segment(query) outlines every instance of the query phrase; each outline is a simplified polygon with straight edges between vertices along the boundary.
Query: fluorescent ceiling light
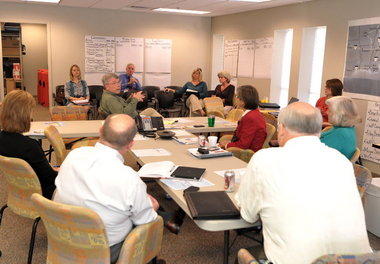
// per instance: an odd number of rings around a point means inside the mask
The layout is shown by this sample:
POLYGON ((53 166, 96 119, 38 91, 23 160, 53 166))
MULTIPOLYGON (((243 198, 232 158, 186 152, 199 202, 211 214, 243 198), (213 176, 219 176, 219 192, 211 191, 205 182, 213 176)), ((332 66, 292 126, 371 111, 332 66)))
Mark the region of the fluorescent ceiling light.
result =
POLYGON ((166 12, 180 13, 193 14, 207 14, 211 12, 206 11, 189 10, 182 9, 178 9, 162 8, 155 8, 157 9, 153 9, 153 11, 166 12))
POLYGON ((51 3, 58 3, 61 1, 59 0, 25 0, 23 1, 30 2, 36 2, 51 3))
POLYGON ((229 0, 229 1, 244 2, 254 2, 255 3, 264 2, 273 1, 271 0, 229 0))

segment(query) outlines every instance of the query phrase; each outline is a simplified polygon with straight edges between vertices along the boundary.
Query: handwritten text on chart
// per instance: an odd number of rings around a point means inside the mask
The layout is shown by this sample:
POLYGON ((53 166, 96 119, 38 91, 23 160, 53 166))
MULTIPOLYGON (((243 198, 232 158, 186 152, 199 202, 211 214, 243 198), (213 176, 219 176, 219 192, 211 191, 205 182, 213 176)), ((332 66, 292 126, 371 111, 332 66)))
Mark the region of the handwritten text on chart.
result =
POLYGON ((361 156, 364 159, 372 161, 380 164, 380 149, 375 149, 377 148, 372 147, 372 144, 379 144, 380 142, 380 102, 368 102, 367 114, 366 116, 362 147, 361 156))

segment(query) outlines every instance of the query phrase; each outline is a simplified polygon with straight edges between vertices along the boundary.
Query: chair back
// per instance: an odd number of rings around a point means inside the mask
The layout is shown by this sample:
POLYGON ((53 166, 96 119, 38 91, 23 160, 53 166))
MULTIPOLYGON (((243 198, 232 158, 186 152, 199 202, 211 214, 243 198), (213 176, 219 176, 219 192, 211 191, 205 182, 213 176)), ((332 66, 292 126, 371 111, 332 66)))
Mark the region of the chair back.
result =
POLYGON ((162 217, 158 216, 155 220, 149 223, 141 225, 136 226, 128 235, 124 243, 117 263, 141 263, 141 264, 150 262, 154 258, 158 255, 161 249, 161 246, 163 234, 163 222, 162 217))
POLYGON ((101 99, 103 92, 103 86, 101 85, 89 85, 88 87, 90 95, 90 101, 96 102, 95 103, 98 108, 99 107, 101 99))
POLYGON ((174 106, 175 98, 175 97, 174 93, 170 92, 166 92, 162 90, 156 90, 155 93, 154 97, 157 99, 158 103, 158 108, 156 109, 165 109, 170 108, 174 106))
POLYGON ((142 91, 146 93, 147 100, 150 101, 151 101, 154 96, 155 96, 155 92, 161 89, 159 88, 161 87, 155 86, 142 86, 142 91))
POLYGON ((92 210, 85 208, 58 203, 47 199, 38 194, 33 194, 31 199, 33 204, 44 223, 47 232, 48 242, 47 263, 52 264, 87 263, 110 263, 110 250, 105 228, 101 218, 92 210))
POLYGON ((46 127, 44 131, 45 136, 49 141, 53 148, 55 153, 57 164, 57 165, 61 165, 65 158, 66 158, 67 152, 63 139, 56 127, 52 125, 46 127))
POLYGON ((136 110, 143 110, 147 108, 148 106, 148 104, 149 100, 146 92, 144 92, 142 93, 146 96, 143 99, 143 101, 140 101, 137 103, 136 110))
POLYGON ((357 147, 356 146, 356 150, 350 160, 353 164, 357 161, 358 161, 359 157, 360 157, 360 153, 361 153, 359 148, 357 147))
POLYGON ((227 120, 231 122, 236 122, 240 120, 244 112, 242 109, 231 109, 233 110, 229 111, 226 117, 226 121, 227 120))
POLYGON ((73 150, 77 148, 89 146, 95 146, 95 144, 100 140, 96 139, 91 139, 89 140, 84 140, 78 141, 73 144, 71 148, 71 150, 73 150))
POLYGON ((276 131, 276 128, 272 125, 268 123, 266 123, 266 129, 267 135, 262 147, 263 148, 270 148, 269 143, 272 139, 272 138, 276 131))
POLYGON ((224 120, 224 114, 222 112, 218 111, 207 111, 207 114, 208 116, 213 115, 217 117, 223 118, 224 120))
POLYGON ((360 196, 362 199, 368 187, 371 183, 372 179, 372 174, 370 170, 363 166, 357 164, 353 164, 354 167, 354 171, 358 189, 359 191, 360 196))
POLYGON ((7 184, 7 204, 10 209, 16 214, 25 217, 33 219, 37 218, 39 215, 35 209, 31 201, 31 195, 34 193, 42 194, 41 186, 38 178, 34 171, 28 163, 22 159, 5 157, 6 156, 0 156, 0 171, 4 178, 7 184))
POLYGON ((64 106, 66 105, 67 101, 65 97, 64 86, 65 85, 57 85, 56 87, 56 91, 54 101, 55 101, 57 105, 64 106))
POLYGON ((224 118, 224 107, 222 99, 219 97, 207 97, 203 99, 207 115, 212 111, 216 112, 220 112, 224 118))
POLYGON ((238 251, 238 263, 241 264, 259 264, 256 260, 246 249, 243 248, 238 251))
POLYGON ((329 254, 318 258, 311 263, 314 264, 370 264, 368 263, 375 264, 380 264, 380 251, 376 251, 378 252, 373 252, 365 254, 355 255, 354 254, 346 255, 329 254))
POLYGON ((50 112, 51 120, 54 121, 58 121, 77 120, 87 120, 88 116, 88 107, 82 106, 54 106, 49 108, 50 112))
MULTIPOLYGON (((276 117, 269 113, 264 111, 260 111, 264 118, 266 123, 268 123, 274 126, 277 132, 277 124, 278 122, 277 117, 276 117)), ((272 139, 276 140, 277 138, 277 134, 275 131, 275 133, 272 138, 272 139)))
POLYGON ((230 147, 226 149, 227 151, 232 152, 233 156, 234 156, 239 159, 247 163, 248 163, 255 152, 253 150, 249 149, 243 149, 236 147, 230 147))

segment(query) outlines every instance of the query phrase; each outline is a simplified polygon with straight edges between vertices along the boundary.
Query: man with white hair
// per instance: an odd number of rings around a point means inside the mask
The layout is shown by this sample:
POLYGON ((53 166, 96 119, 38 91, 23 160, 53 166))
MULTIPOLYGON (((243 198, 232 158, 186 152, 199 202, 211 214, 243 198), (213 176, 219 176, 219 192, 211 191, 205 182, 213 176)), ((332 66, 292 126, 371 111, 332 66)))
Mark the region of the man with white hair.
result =
POLYGON ((139 80, 134 76, 133 75, 135 71, 135 65, 132 63, 128 63, 126 67, 126 73, 124 74, 119 75, 120 80, 121 84, 121 92, 125 92, 142 91, 142 89, 139 80))
POLYGON ((322 125, 322 118, 319 110, 306 103, 298 102, 285 107, 279 114, 278 137, 280 147, 261 150, 255 153, 248 165, 246 174, 242 176, 240 187, 236 196, 241 209, 241 215, 247 221, 253 223, 260 218, 263 226, 264 246, 265 253, 269 261, 278 264, 299 264, 310 263, 322 255, 334 253, 339 254, 346 253, 357 254, 371 252, 366 229, 363 209, 360 197, 357 189, 353 167, 349 160, 336 150, 328 147, 320 142, 319 137, 322 125))
POLYGON ((136 128, 134 120, 126 114, 109 115, 100 130, 100 141, 93 147, 81 147, 70 152, 63 163, 55 182, 56 188, 55 201, 67 204, 81 206, 94 210, 101 218, 105 226, 110 246, 111 258, 111 263, 116 263, 124 240, 134 225, 140 225, 153 221, 157 216, 158 202, 146 192, 146 185, 132 168, 124 165, 124 155, 129 151, 133 144, 133 139, 136 134, 136 128))

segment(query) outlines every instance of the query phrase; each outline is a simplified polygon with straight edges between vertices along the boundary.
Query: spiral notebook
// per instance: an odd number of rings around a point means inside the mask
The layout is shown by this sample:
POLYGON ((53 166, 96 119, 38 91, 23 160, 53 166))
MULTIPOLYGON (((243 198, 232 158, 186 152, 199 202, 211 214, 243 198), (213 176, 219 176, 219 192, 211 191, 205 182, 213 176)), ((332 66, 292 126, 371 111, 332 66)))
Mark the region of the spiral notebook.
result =
POLYGON ((184 180, 200 180, 206 169, 204 168, 199 168, 182 166, 178 166, 172 173, 171 175, 172 177, 184 180))

